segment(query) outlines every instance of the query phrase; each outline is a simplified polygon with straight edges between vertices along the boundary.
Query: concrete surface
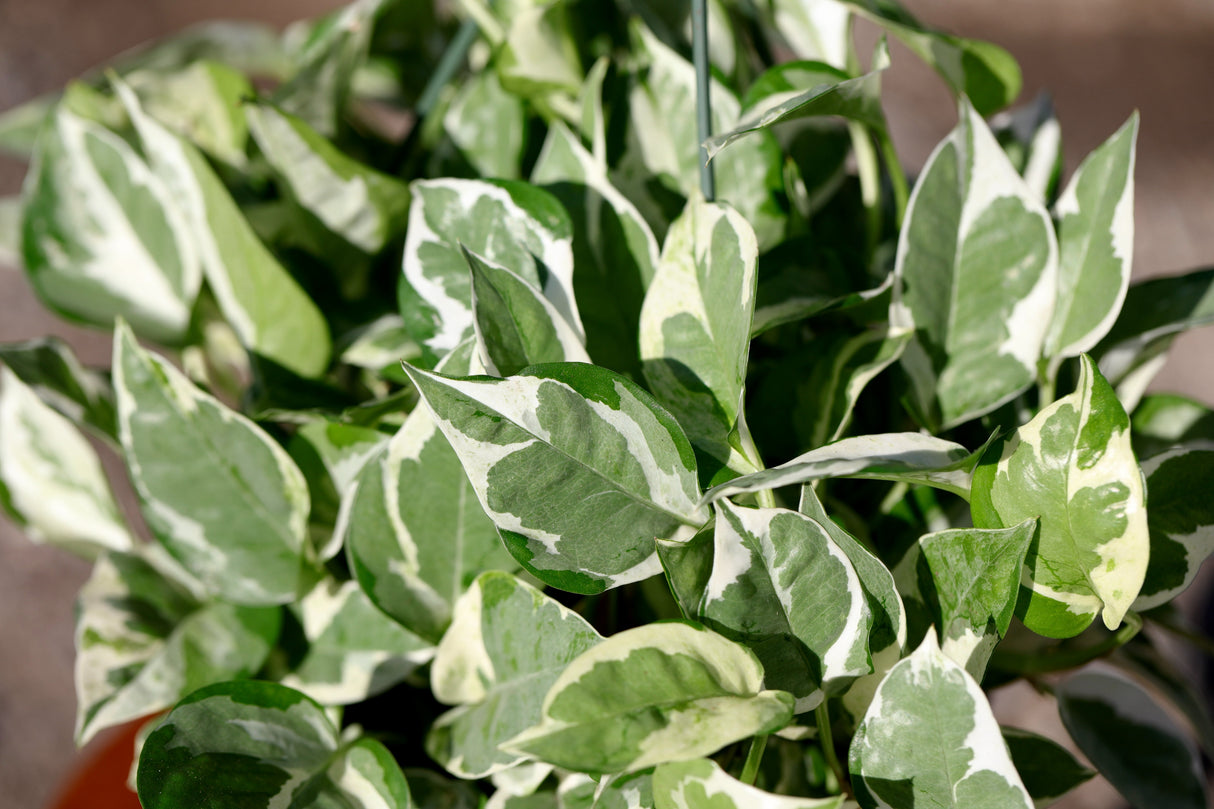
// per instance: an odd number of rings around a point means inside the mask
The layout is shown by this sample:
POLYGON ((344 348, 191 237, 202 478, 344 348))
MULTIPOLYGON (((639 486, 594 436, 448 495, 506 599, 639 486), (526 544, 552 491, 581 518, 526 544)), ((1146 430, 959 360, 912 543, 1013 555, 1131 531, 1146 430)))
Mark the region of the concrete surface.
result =
MULTIPOLYGON (((958 34, 989 39, 1008 48, 1024 67, 1026 100, 1042 87, 1052 90, 1062 123, 1068 172, 1137 108, 1143 113, 1138 157, 1136 274, 1158 274, 1208 264, 1214 259, 1214 63, 1214 6, 1203 0, 1157 0, 1150 4, 1125 0, 1022 0, 1018 2, 915 0, 908 4, 922 17, 958 34)), ((11 524, 0 518, 0 805, 14 809, 43 808, 77 757, 72 741, 72 598, 87 574, 87 566, 63 553, 29 544, 11 524)), ((0 0, 0 110, 62 85, 70 77, 128 47, 201 19, 227 16, 261 19, 277 24, 339 5, 335 0, 197 0, 0 0)), ((954 122, 952 103, 934 75, 897 47, 885 94, 896 143, 911 165, 918 165, 954 122)), ((109 343, 95 332, 66 326, 43 313, 19 274, 0 267, 0 342, 53 333, 66 337, 88 363, 108 364, 109 343)), ((1207 332, 1185 337, 1156 387, 1181 390, 1214 402, 1214 375, 1210 374, 1211 335, 1207 332)), ((1038 729, 1057 722, 1056 713, 1023 693, 999 693, 994 701, 1003 720, 1038 729)), ((1122 804, 1106 785, 1097 783, 1057 806, 1067 809, 1108 809, 1122 804)), ((22 166, 0 160, 0 196, 19 187, 22 166)))

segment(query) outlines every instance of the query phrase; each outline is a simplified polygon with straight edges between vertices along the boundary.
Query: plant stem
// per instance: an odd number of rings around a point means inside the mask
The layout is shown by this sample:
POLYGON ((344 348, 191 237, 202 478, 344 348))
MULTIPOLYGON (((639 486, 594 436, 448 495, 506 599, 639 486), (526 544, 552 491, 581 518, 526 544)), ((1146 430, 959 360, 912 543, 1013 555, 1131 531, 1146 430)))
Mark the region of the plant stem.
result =
POLYGON ((708 29, 707 0, 692 0, 693 58, 695 67, 697 91, 697 135, 699 139, 701 191, 706 201, 713 201, 715 197, 715 180, 714 169, 709 161, 704 142, 712 136, 710 85, 711 80, 708 47, 708 29))
POLYGON ((418 124, 432 111, 437 102, 442 91, 451 80, 462 65, 479 32, 478 24, 472 18, 464 21, 456 35, 448 46, 422 92, 416 105, 418 124))
POLYGON ((909 195, 907 180, 892 140, 887 133, 879 133, 877 137, 882 157, 891 182, 895 212, 895 224, 900 229, 904 220, 909 195))
POLYGON ((867 245, 866 256, 870 261, 880 240, 882 226, 882 216, 880 198, 880 174, 877 154, 867 129, 861 123, 849 122, 848 126, 858 170, 862 199, 867 215, 867 245))
POLYGON ((851 793, 849 780, 837 756, 834 743, 827 700, 823 701, 815 710, 815 716, 819 737, 819 742, 826 760, 840 787, 844 792, 851 793))
POLYGON ((741 775, 740 781, 748 785, 754 785, 768 738, 768 734, 760 734, 753 737, 741 775))
POLYGON ((1142 628, 1142 618, 1134 612, 1127 612, 1122 626, 1118 630, 1094 645, 1085 647, 1030 653, 1009 652, 996 649, 990 660, 990 664, 1005 671, 1027 676, 1075 668, 1108 653, 1130 641, 1142 628))

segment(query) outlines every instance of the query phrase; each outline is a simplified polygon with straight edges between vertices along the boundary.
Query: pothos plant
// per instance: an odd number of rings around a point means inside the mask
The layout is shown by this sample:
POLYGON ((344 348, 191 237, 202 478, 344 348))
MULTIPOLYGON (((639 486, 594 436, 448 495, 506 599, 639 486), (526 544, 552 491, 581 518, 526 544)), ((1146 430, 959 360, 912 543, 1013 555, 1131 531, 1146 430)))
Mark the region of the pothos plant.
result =
POLYGON ((504 1, 365 0, 279 37, 252 26, 205 27, 155 46, 3 118, 0 142, 31 160, 22 196, 2 202, 5 243, 46 305, 68 319, 115 330, 112 368, 87 369, 56 339, 0 346, 0 502, 30 536, 96 560, 77 610, 77 737, 150 715, 135 778, 144 807, 536 807, 1042 807, 1094 774, 1057 742, 997 723, 986 693, 1022 677, 1054 701, 1075 745, 1135 806, 1205 807, 1198 739, 1211 752, 1214 733, 1202 694, 1157 645, 1161 631, 1210 647, 1170 606, 1214 547, 1214 417, 1200 402, 1144 392, 1176 334, 1214 319, 1211 270, 1130 285, 1136 116, 1062 181, 1058 124, 1045 102, 987 119, 1018 96, 1019 68, 1003 49, 928 29, 891 0, 504 1), (908 183, 880 107, 885 39, 866 62, 851 34, 863 19, 932 65, 957 97, 958 124, 908 183), (121 456, 139 501, 139 515, 121 513, 97 452, 121 456))

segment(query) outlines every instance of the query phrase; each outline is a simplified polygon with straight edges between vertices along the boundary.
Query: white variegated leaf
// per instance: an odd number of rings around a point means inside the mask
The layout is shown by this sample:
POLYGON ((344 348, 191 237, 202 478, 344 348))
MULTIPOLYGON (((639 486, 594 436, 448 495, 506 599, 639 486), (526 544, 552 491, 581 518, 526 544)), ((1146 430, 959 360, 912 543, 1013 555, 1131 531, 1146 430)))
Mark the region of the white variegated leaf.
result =
POLYGON ((132 89, 116 79, 115 85, 154 169, 184 213, 187 228, 199 254, 205 276, 223 314, 246 348, 305 377, 318 376, 328 365, 331 345, 327 323, 317 306, 254 233, 244 214, 198 149, 145 114, 132 89))
POLYGON ((783 464, 717 485, 704 494, 703 503, 710 503, 730 495, 776 488, 829 477, 842 477, 913 482, 929 485, 967 497, 970 489, 970 475, 980 456, 953 442, 919 433, 892 433, 845 438, 804 454, 783 464))
POLYGON ((448 352, 472 331, 471 281, 462 248, 509 269, 540 290, 577 333, 582 331, 573 289, 572 227, 558 201, 538 188, 519 182, 440 179, 415 181, 404 252, 401 291, 405 320, 414 336, 436 357, 448 352))
POLYGON ((216 595, 240 604, 261 605, 288 603, 294 599, 308 570, 303 554, 310 499, 305 479, 285 451, 256 425, 197 388, 167 362, 140 349, 126 325, 120 322, 115 335, 113 369, 122 448, 147 523, 160 542, 216 595))
POLYGON ((456 605, 455 616, 438 649, 431 674, 432 687, 437 700, 457 707, 436 719, 426 738, 427 752, 455 776, 474 780, 507 770, 527 760, 526 756, 501 750, 499 745, 540 721, 544 695, 569 663, 602 639, 583 618, 506 572, 491 572, 482 574, 456 605))
POLYGON ((1196 578, 1204 563, 1214 551, 1214 510, 1205 494, 1205 485, 1214 473, 1214 443, 1202 441, 1171 449, 1142 462, 1142 472, 1146 479, 1149 506, 1147 517, 1150 540, 1150 558, 1142 589, 1132 608, 1138 612, 1163 605, 1188 588, 1196 578))
POLYGON ((1016 770, 987 699, 977 682, 962 667, 940 652, 935 633, 931 629, 918 650, 889 670, 852 740, 849 758, 850 770, 857 797, 864 806, 888 809, 927 805, 944 809, 1032 809, 1033 803, 1016 770))
POLYGON ((913 402, 920 418, 930 426, 951 427, 988 412, 1019 394, 1034 381, 1057 295, 1058 249, 1053 224, 1040 199, 1026 186, 975 109, 963 99, 958 127, 933 151, 913 191, 898 245, 890 325, 916 331, 901 360, 911 382, 913 402))
POLYGON ((588 773, 638 772, 661 762, 694 759, 711 753, 728 743, 784 727, 792 717, 792 696, 782 691, 763 690, 763 669, 755 657, 743 647, 703 628, 683 623, 656 623, 627 630, 609 638, 582 654, 566 667, 543 700, 543 721, 502 745, 505 750, 525 753, 561 767, 588 773))
POLYGON ((0 369, 0 504, 14 515, 31 541, 54 545, 90 559, 106 551, 128 551, 134 542, 112 493, 95 450, 70 421, 46 405, 7 366, 0 369))
MULTIPOLYGON (((645 377, 653 394, 680 422, 695 447, 721 465, 743 474, 758 470, 757 460, 731 446, 729 438, 739 419, 749 351, 751 320, 754 306, 758 247, 753 230, 735 210, 694 196, 668 232, 656 274, 646 294, 640 317, 640 349, 645 377)), ((713 477, 706 468, 704 477, 713 477)))
POLYGON ((825 798, 805 798, 773 794, 737 780, 725 772, 716 762, 709 759, 698 759, 690 761, 660 764, 653 773, 654 809, 690 809, 710 806, 714 809, 855 809, 855 803, 841 796, 825 798))
POLYGON ((848 55, 851 45, 851 15, 846 6, 835 0, 772 0, 771 6, 775 27, 784 37, 795 54, 801 59, 819 60, 839 69, 848 69, 848 55))
POLYGON ((595 592, 651 576, 661 569, 653 549, 655 538, 674 539, 690 537, 708 518, 699 505, 694 453, 678 424, 635 384, 598 366, 571 363, 535 366, 526 374, 502 380, 448 377, 405 366, 435 419, 459 457, 481 504, 517 560, 545 582, 574 592, 595 592))

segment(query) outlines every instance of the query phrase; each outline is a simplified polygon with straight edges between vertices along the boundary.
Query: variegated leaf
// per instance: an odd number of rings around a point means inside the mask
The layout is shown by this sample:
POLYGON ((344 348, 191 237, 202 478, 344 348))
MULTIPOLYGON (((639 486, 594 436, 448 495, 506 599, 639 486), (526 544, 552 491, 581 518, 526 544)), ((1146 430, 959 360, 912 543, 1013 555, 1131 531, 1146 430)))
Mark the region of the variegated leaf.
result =
POLYGON ((595 363, 640 380, 641 370, 636 339, 645 292, 655 273, 659 258, 659 247, 651 229, 635 206, 608 179, 605 163, 593 156, 564 124, 557 121, 551 127, 531 178, 555 196, 570 213, 573 223, 574 289, 586 335, 586 346, 595 363))
POLYGON ((735 210, 693 196, 680 218, 673 223, 667 235, 656 274, 646 294, 640 321, 640 349, 645 379, 657 399, 676 417, 701 457, 701 476, 709 481, 722 466, 744 474, 760 469, 753 448, 732 446, 730 436, 739 422, 749 351, 751 319, 754 304, 758 247, 753 230, 735 210))
MULTIPOLYGON (((417 407, 389 443, 386 453, 365 465, 355 490, 348 494, 343 523, 338 532, 344 535, 350 567, 374 604, 415 633, 437 644, 448 626, 456 601, 482 571, 494 569, 513 570, 518 566, 504 548, 494 526, 482 508, 456 453, 425 407, 417 407)), ((469 371, 468 363, 459 364, 461 351, 449 353, 440 368, 450 371, 469 371)))
POLYGON ((1096 772, 1081 764, 1069 750, 1051 739, 1021 729, 1004 726, 1000 729, 1016 769, 1020 773, 1026 789, 1032 798, 1037 809, 1045 809, 1071 790, 1095 776, 1096 772))
POLYGON ((837 116, 857 121, 876 131, 885 131, 886 125, 880 102, 881 73, 889 66, 889 52, 882 42, 878 47, 870 73, 854 78, 842 71, 813 63, 788 63, 775 67, 755 81, 762 84, 768 95, 758 96, 753 87, 747 94, 747 106, 736 125, 730 130, 713 135, 704 144, 708 158, 713 159, 720 151, 747 134, 772 127, 787 121, 820 116, 837 116), (790 86, 792 82, 798 82, 800 86, 790 86))
POLYGON ((126 325, 120 323, 115 335, 113 369, 122 448, 149 527, 166 548, 206 585, 210 592, 239 604, 264 605, 292 602, 302 584, 307 567, 303 555, 309 500, 305 479, 285 451, 253 423, 193 386, 182 374, 165 361, 140 349, 126 325))
POLYGON ((512 271, 540 290, 575 331, 581 332, 573 288, 572 224, 559 202, 538 188, 519 182, 442 179, 414 181, 411 186, 414 199, 410 209, 400 289, 402 314, 414 337, 436 358, 448 352, 472 331, 471 281, 462 247, 512 271))
POLYGON ((700 543, 694 540, 690 549, 677 543, 659 543, 659 552, 684 611, 722 634, 750 648, 764 666, 766 686, 789 692, 796 699, 795 712, 802 713, 815 709, 826 695, 839 695, 854 679, 872 672, 868 641, 873 619, 864 590, 851 561, 822 525, 802 514, 782 509, 738 508, 725 499, 715 502, 717 519, 710 551, 704 542, 697 555, 707 551, 707 562, 687 558, 700 543), (691 588, 683 584, 676 567, 702 569, 706 575, 691 588))
POLYGON ((559 809, 558 801, 554 791, 545 791, 522 795, 514 794, 499 788, 484 804, 483 809, 559 809))
POLYGON ((980 456, 951 441, 917 433, 893 433, 845 438, 797 457, 783 464, 720 484, 708 490, 703 499, 706 504, 727 496, 782 487, 830 477, 844 477, 924 483, 968 498, 970 487, 970 475, 980 456))
POLYGON ((353 76, 365 60, 377 18, 392 0, 354 0, 318 23, 309 33, 307 39, 293 56, 293 75, 276 89, 271 99, 276 106, 306 122, 326 138, 337 134, 338 125, 350 93, 353 76))
POLYGON ((1024 560, 1037 529, 1036 520, 1027 520, 1007 529, 953 529, 927 534, 919 539, 921 551, 931 574, 939 611, 936 625, 939 631, 942 652, 965 669, 976 681, 981 681, 993 648, 1007 632, 1016 606, 1024 560))
POLYGON ((195 692, 178 704, 147 738, 141 753, 137 778, 139 798, 145 809, 178 809, 183 806, 231 806, 236 802, 249 809, 297 806, 337 806, 355 809, 411 809, 414 805, 406 779, 391 754, 380 742, 366 737, 349 739, 342 736, 319 705, 304 695, 279 684, 244 681, 218 684, 195 692))
POLYGON ((216 159, 239 169, 245 168, 249 131, 243 101, 254 96, 254 89, 248 78, 232 66, 219 62, 200 60, 176 70, 143 70, 128 74, 125 79, 138 96, 143 107, 147 113, 216 159))
POLYGON ((1058 250, 1052 222, 1042 203, 1015 171, 975 108, 962 99, 959 125, 932 153, 912 193, 898 245, 890 326, 915 329, 915 336, 900 360, 911 380, 913 405, 928 426, 951 427, 986 413, 1022 392, 1034 379, 1057 293, 1058 250))
POLYGON ((1130 285, 1120 314, 1110 330, 1093 352, 1099 361, 1101 371, 1115 388, 1124 407, 1130 412, 1135 408, 1151 380, 1164 364, 1167 352, 1175 338, 1184 331, 1214 323, 1214 267, 1168 277, 1154 278, 1130 285))
POLYGON ((1071 737, 1083 753, 1128 801, 1136 806, 1165 806, 1180 809, 1201 809, 1210 805, 1200 755, 1189 734, 1180 728, 1153 696, 1128 677, 1109 667, 1097 664, 1081 671, 1065 680, 1057 690, 1060 715, 1071 737))
POLYGON ((60 105, 49 119, 25 182, 22 250, 24 265, 35 290, 49 307, 71 318, 109 327, 117 315, 126 318, 141 335, 164 344, 178 344, 184 337, 202 278, 199 252, 172 190, 120 136, 60 105))
POLYGON ((0 367, 0 506, 16 519, 33 542, 46 543, 91 559, 106 551, 127 551, 133 547, 132 537, 114 497, 95 450, 69 420, 49 407, 7 367, 0 367))
POLYGON ((21 239, 22 221, 24 217, 24 206, 19 195, 0 196, 0 269, 8 268, 13 269, 21 268, 23 264, 21 253, 21 239))
POLYGON ((829 517, 810 483, 802 486, 798 510, 823 528, 836 546, 844 552, 855 570, 872 615, 872 623, 868 636, 872 672, 854 681, 842 695, 841 702, 844 709, 857 721, 864 715, 879 684, 889 669, 902 658, 907 642, 907 622, 906 611, 891 572, 884 563, 829 517))
POLYGON ((1059 258, 1057 303, 1044 348, 1054 371, 1063 359, 1091 350, 1113 325, 1121 309, 1129 284, 1134 242, 1134 168, 1138 117, 1135 113, 1124 126, 1083 161, 1055 206, 1054 213, 1058 220, 1059 258))
POLYGON ((380 252, 403 231, 410 200, 409 188, 404 182, 370 168, 347 155, 303 121, 268 104, 246 106, 250 127, 260 149, 294 199, 332 232, 363 252, 373 254, 380 252))
POLYGON ((262 666, 277 637, 281 621, 279 609, 240 607, 220 602, 202 603, 153 563, 155 555, 115 553, 100 558, 79 595, 75 637, 77 651, 75 677, 77 700, 76 741, 83 745, 100 730, 164 710, 195 689, 216 682, 250 676, 262 666))
MULTIPOLYGON (((1214 442, 1214 413, 1205 404, 1184 396, 1163 393, 1145 396, 1132 413, 1132 441, 1137 458, 1145 460, 1180 445, 1191 445, 1201 442, 1214 442)), ((0 349, 0 359, 4 356, 0 349)))
POLYGON ((293 606, 308 644, 304 658, 281 680, 282 684, 300 691, 324 705, 346 705, 362 701, 395 685, 434 656, 434 646, 401 626, 375 607, 354 581, 339 582, 325 578, 293 606))
POLYGON ((474 328, 483 365, 488 373, 498 376, 510 376, 531 365, 554 362, 591 362, 580 337, 562 315, 536 288, 510 270, 483 259, 465 248, 464 253, 471 275, 474 328))
POLYGON ((198 251, 206 279, 226 319, 246 348, 303 376, 318 376, 328 365, 331 347, 328 326, 317 306, 267 248, 258 239, 239 207, 198 149, 151 118, 142 109, 132 90, 118 80, 114 85, 125 106, 154 169, 184 213, 187 226, 198 251))
POLYGON ((544 696, 567 665, 602 639, 583 618, 506 572, 490 572, 481 575, 456 605, 454 621, 440 643, 430 676, 436 699, 457 707, 436 719, 425 740, 428 753, 452 774, 465 779, 483 778, 525 761, 526 756, 499 749, 499 745, 540 721, 544 696))
POLYGON ((826 798, 804 798, 773 794, 744 783, 727 774, 714 760, 701 758, 689 761, 661 764, 653 772, 654 809, 688 809, 711 806, 715 809, 837 809, 854 808, 855 804, 841 796, 826 798))
POLYGON ((712 753, 724 745, 756 734, 773 732, 787 724, 792 715, 793 698, 786 692, 763 690, 763 668, 747 649, 703 628, 685 623, 661 623, 642 626, 616 634, 576 658, 562 673, 543 700, 543 721, 504 744, 503 749, 529 754, 560 767, 589 773, 634 772, 665 762, 692 759, 712 753))
POLYGON ((573 13, 565 4, 548 2, 522 5, 511 12, 499 11, 499 18, 504 21, 504 40, 495 65, 506 90, 517 95, 559 105, 552 97, 556 93, 575 94, 580 86, 583 74, 577 55, 577 47, 572 35, 570 20, 573 13))
POLYGON ((931 30, 922 25, 895 0, 840 0, 852 11, 886 29, 926 63, 937 71, 957 96, 967 96, 981 115, 988 115, 1004 107, 1019 95, 1022 81, 1020 69, 1014 58, 1004 49, 989 42, 967 39, 931 30))
POLYGON ((1033 804, 1010 757, 986 697, 976 681, 963 668, 940 651, 934 631, 930 632, 916 651, 893 667, 881 684, 852 741, 849 758, 853 786, 862 805, 887 809, 926 805, 948 809, 1032 809, 1033 804))
MULTIPOLYGON (((655 230, 667 219, 662 203, 669 202, 670 190, 687 198, 698 192, 701 156, 696 121, 696 82, 694 66, 660 40, 640 22, 635 20, 632 29, 637 54, 650 60, 648 69, 634 84, 629 97, 629 146, 614 175, 617 184, 641 209, 655 230), (653 195, 658 182, 672 185, 659 196, 653 195)), ((714 161, 717 199, 733 206, 754 229, 761 249, 768 249, 782 239, 787 216, 774 196, 782 185, 780 148, 769 133, 763 132, 745 140, 714 161)), ((737 122, 740 111, 739 100, 725 85, 713 79, 711 86, 712 132, 729 131, 737 122)))
POLYGON ((770 4, 775 29, 786 39, 793 52, 801 59, 820 61, 839 69, 846 69, 851 45, 851 16, 846 6, 836 0, 773 0, 770 4))
MULTIPOLYGON (((784 246, 760 258, 760 276, 757 289, 751 336, 755 337, 774 327, 833 311, 857 307, 890 292, 894 279, 892 273, 876 287, 856 291, 852 285, 855 280, 849 274, 816 267, 806 267, 797 242, 790 239, 784 246)), ((895 332, 906 331, 896 327, 895 332)))
POLYGON ((504 90, 496 71, 484 70, 472 74, 456 92, 443 116, 443 128, 464 157, 480 176, 507 179, 520 179, 520 170, 527 131, 526 120, 527 111, 521 98, 504 90))
POLYGON ((1002 529, 1027 519, 1039 518, 1038 537, 1027 558, 1017 613, 1031 630, 1050 637, 1071 637, 1086 628, 1099 612, 1107 628, 1116 629, 1137 596, 1144 580, 1150 547, 1142 476, 1130 445, 1129 420, 1111 388, 1090 358, 1083 354, 1077 391, 1050 404, 1002 445, 993 445, 974 474, 972 508, 975 526, 1002 529))
POLYGON ((107 375, 84 367, 66 343, 54 336, 0 345, 0 360, 44 403, 77 426, 113 446, 117 446, 117 424, 113 391, 107 375))
POLYGON ((532 367, 527 374, 499 380, 476 377, 460 379, 407 368, 436 421, 461 460, 477 496, 516 559, 544 582, 574 592, 592 593, 645 578, 661 569, 654 551, 654 540, 689 538, 708 518, 697 502, 699 492, 693 451, 677 422, 636 385, 604 368, 579 364, 552 364, 532 367))
POLYGON ((809 377, 798 386, 797 433, 803 443, 817 448, 841 438, 850 424, 858 399, 868 383, 898 359, 914 334, 908 330, 891 329, 882 326, 857 333, 826 334, 815 338, 815 345, 822 345, 819 361, 814 363, 809 377))
POLYGON ((561 809, 653 809, 652 774, 647 771, 603 776, 597 781, 581 773, 570 774, 562 780, 558 789, 558 804, 561 809))
POLYGON ((1214 443, 1204 442, 1176 448, 1150 458, 1142 464, 1149 498, 1147 521, 1150 538, 1150 558, 1142 588, 1132 608, 1141 611, 1162 605, 1184 591, 1193 582, 1206 559, 1214 552, 1214 505, 1206 495, 1206 484, 1214 475, 1214 443))

